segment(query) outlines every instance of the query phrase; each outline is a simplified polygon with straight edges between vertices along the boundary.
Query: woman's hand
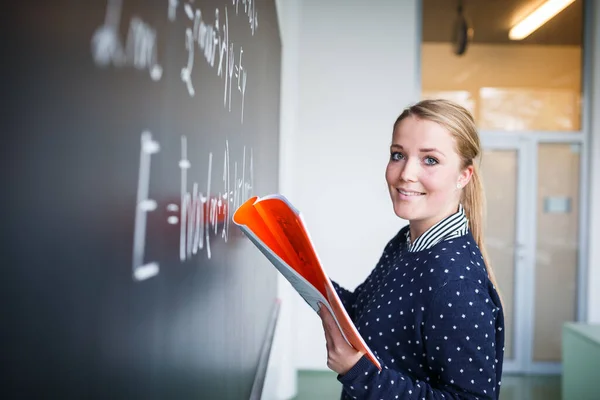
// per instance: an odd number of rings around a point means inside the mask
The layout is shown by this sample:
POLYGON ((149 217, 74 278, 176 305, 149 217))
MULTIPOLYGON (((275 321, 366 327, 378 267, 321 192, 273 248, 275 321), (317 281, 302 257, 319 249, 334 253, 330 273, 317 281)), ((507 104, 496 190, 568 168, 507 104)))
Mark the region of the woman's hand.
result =
POLYGON ((319 314, 322 320, 327 346, 328 357, 327 358, 327 367, 341 375, 345 375, 360 359, 364 354, 359 352, 347 343, 339 329, 333 317, 326 306, 320 304, 320 309, 319 314))

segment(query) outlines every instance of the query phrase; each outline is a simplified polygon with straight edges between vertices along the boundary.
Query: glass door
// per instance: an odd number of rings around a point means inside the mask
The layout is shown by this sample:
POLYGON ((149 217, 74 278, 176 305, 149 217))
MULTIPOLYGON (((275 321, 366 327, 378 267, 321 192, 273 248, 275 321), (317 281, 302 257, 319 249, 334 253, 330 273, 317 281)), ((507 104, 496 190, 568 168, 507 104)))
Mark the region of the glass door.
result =
POLYGON ((581 145, 576 142, 544 141, 534 136, 497 136, 484 134, 482 159, 480 165, 487 204, 485 239, 491 263, 497 278, 504 305, 506 331, 505 354, 505 372, 524 373, 560 373, 561 350, 561 332, 564 322, 578 320, 578 297, 580 254, 580 193, 581 145))
POLYGON ((491 265, 496 275, 504 307, 505 327, 506 336, 504 370, 519 372, 525 370, 527 351, 527 341, 523 339, 526 334, 525 324, 519 322, 526 319, 527 311, 522 305, 527 292, 526 278, 528 258, 527 225, 523 217, 527 214, 527 200, 525 196, 527 184, 526 161, 526 148, 521 142, 498 141, 485 143, 480 165, 487 205, 485 229, 485 241, 491 265))
POLYGON ((562 330, 562 325, 567 321, 577 321, 580 310, 578 300, 582 242, 580 233, 581 223, 581 188, 582 144, 575 142, 554 142, 538 142, 534 148, 536 152, 532 160, 535 164, 532 169, 536 182, 533 193, 534 219, 532 222, 535 257, 532 261, 533 270, 530 303, 533 307, 531 318, 531 364, 529 370, 535 372, 555 372, 560 371, 562 330))

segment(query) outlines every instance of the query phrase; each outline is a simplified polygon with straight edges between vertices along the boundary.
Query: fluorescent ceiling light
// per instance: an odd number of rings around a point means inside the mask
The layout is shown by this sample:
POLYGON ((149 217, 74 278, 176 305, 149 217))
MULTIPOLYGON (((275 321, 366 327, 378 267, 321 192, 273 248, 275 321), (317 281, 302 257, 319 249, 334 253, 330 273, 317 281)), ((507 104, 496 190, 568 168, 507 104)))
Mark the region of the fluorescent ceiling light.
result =
POLYGON ((525 38, 567 7, 576 0, 548 0, 512 28, 509 33, 509 38, 512 40, 520 40, 525 38))

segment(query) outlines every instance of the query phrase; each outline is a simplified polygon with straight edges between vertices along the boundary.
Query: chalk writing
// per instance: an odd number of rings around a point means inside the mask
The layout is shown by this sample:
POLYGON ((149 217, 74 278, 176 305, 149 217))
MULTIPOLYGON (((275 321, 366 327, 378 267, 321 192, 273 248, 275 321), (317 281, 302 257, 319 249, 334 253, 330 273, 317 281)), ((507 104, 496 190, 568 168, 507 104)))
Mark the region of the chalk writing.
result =
MULTIPOLYGON (((195 46, 198 47, 207 65, 214 69, 218 54, 217 76, 224 80, 224 105, 231 113, 232 97, 232 89, 234 85, 234 74, 236 82, 235 88, 241 94, 241 122, 243 123, 245 95, 247 85, 248 73, 243 63, 243 46, 239 47, 238 53, 229 37, 229 22, 228 7, 224 8, 225 15, 224 22, 220 24, 220 10, 215 8, 214 23, 209 23, 205 18, 206 14, 199 8, 194 9, 188 2, 183 7, 184 13, 188 20, 193 22, 191 27, 187 27, 185 31, 185 47, 187 51, 187 59, 186 64, 181 71, 181 79, 185 84, 189 95, 193 97, 196 92, 192 80, 192 74, 195 58, 195 46)), ((175 21, 177 2, 171 0, 169 11, 170 20, 175 21)))
POLYGON ((177 0, 169 0, 168 3, 168 19, 173 22, 176 18, 176 10, 179 3, 179 1, 177 0))
MULTIPOLYGON (((252 35, 255 33, 258 27, 258 12, 256 9, 256 0, 232 0, 232 5, 235 6, 236 15, 238 15, 240 10, 240 2, 242 5, 244 10, 243 11, 246 15, 248 17, 248 21, 252 35)), ((176 17, 176 13, 177 7, 181 1, 178 0, 168 0, 168 17, 170 21, 175 21, 176 17)))
MULTIPOLYGON (((231 163, 229 143, 226 139, 223 157, 223 170, 221 188, 214 190, 212 186, 213 166, 213 153, 209 151, 205 192, 200 192, 198 182, 193 182, 191 193, 188 188, 188 174, 192 165, 187 154, 187 136, 181 136, 181 158, 178 164, 180 171, 180 204, 171 203, 165 206, 168 213, 167 222, 172 225, 180 224, 179 257, 182 262, 190 259, 201 250, 206 250, 207 259, 212 258, 211 237, 219 237, 228 242, 230 223, 233 212, 246 200, 251 197, 254 183, 253 152, 251 148, 248 157, 246 147, 242 149, 241 176, 238 177, 238 161, 233 162, 233 183, 231 179, 231 163)), ((150 169, 150 156, 159 152, 160 146, 157 141, 153 140, 150 132, 144 131, 141 136, 141 147, 134 235, 133 268, 133 276, 136 281, 148 279, 159 273, 159 262, 144 263, 147 213, 157 210, 157 202, 149 197, 150 169)))
MULTIPOLYGON (((199 53, 210 68, 216 68, 216 73, 223 81, 223 106, 231 113, 233 97, 237 91, 241 124, 244 119, 245 97, 248 79, 248 72, 243 62, 244 50, 242 46, 236 46, 230 38, 229 29, 229 14, 227 5, 223 7, 224 19, 220 8, 215 8, 214 21, 210 21, 212 17, 199 8, 192 6, 193 0, 183 3, 179 0, 168 0, 167 15, 168 21, 176 22, 178 8, 182 6, 184 18, 192 24, 184 30, 184 39, 187 56, 180 73, 180 77, 190 97, 195 97, 196 91, 193 80, 194 59, 199 53)), ((119 67, 131 66, 139 70, 147 70, 152 80, 157 81, 162 78, 163 68, 158 61, 157 31, 148 23, 136 16, 132 17, 129 24, 125 47, 119 35, 123 0, 108 0, 104 22, 94 33, 92 39, 92 53, 94 61, 100 67, 114 66, 119 67)), ((252 36, 256 32, 258 25, 258 14, 255 0, 232 0, 236 16, 243 12, 247 16, 252 36)))
POLYGON ((198 183, 194 182, 192 186, 192 192, 188 192, 188 171, 191 166, 190 162, 187 158, 187 139, 184 135, 181 140, 182 157, 179 163, 181 171, 181 204, 179 221, 180 225, 180 240, 179 253, 181 261, 189 259, 200 250, 206 249, 207 257, 211 259, 210 235, 216 236, 221 224, 221 237, 226 243, 229 235, 230 221, 234 210, 238 208, 246 199, 250 197, 253 185, 253 154, 251 149, 250 154, 249 177, 246 176, 246 148, 243 149, 242 168, 242 175, 239 179, 237 175, 238 162, 234 161, 234 177, 233 188, 231 182, 231 173, 229 143, 226 141, 223 159, 222 189, 213 195, 211 191, 213 156, 212 152, 209 152, 207 184, 205 193, 200 192, 198 183))
POLYGON ((158 274, 160 265, 156 262, 144 263, 145 238, 147 213, 155 210, 157 205, 155 201, 148 198, 150 175, 150 167, 151 155, 159 152, 160 148, 159 144, 153 140, 150 132, 144 131, 141 135, 141 142, 140 161, 138 178, 137 199, 135 218, 134 238, 133 249, 133 266, 132 270, 134 280, 141 281, 152 277, 158 274))
POLYGON ((244 12, 246 13, 252 34, 253 36, 258 26, 258 13, 256 9, 256 0, 232 0, 233 4, 236 10, 236 14, 238 14, 240 7, 239 8, 240 2, 244 8, 244 12))
POLYGON ((193 68, 194 60, 194 42, 192 30, 188 28, 186 31, 186 49, 188 53, 187 67, 182 68, 181 73, 181 77, 182 81, 186 84, 187 89, 190 96, 195 96, 195 90, 191 78, 191 73, 193 68))
POLYGON ((157 42, 156 31, 148 24, 138 17, 131 17, 125 49, 119 36, 122 5, 122 0, 108 0, 104 24, 96 30, 92 38, 92 55, 97 66, 106 67, 111 64, 116 67, 132 66, 140 70, 147 70, 152 80, 157 81, 161 79, 163 71, 157 60, 157 42))

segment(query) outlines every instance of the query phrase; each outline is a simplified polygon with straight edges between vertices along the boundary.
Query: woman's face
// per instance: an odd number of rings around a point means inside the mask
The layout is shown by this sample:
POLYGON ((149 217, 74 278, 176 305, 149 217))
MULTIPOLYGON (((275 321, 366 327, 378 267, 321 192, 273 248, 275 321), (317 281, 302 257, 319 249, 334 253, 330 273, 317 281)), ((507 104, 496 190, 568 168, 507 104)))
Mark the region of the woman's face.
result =
POLYGON ((395 213, 400 218, 409 220, 412 228, 416 228, 419 235, 441 220, 457 211, 462 187, 469 181, 473 170, 472 165, 462 170, 460 157, 456 151, 456 143, 448 130, 437 123, 410 116, 400 122, 393 133, 392 144, 390 148, 390 158, 386 171, 386 177, 395 213))

